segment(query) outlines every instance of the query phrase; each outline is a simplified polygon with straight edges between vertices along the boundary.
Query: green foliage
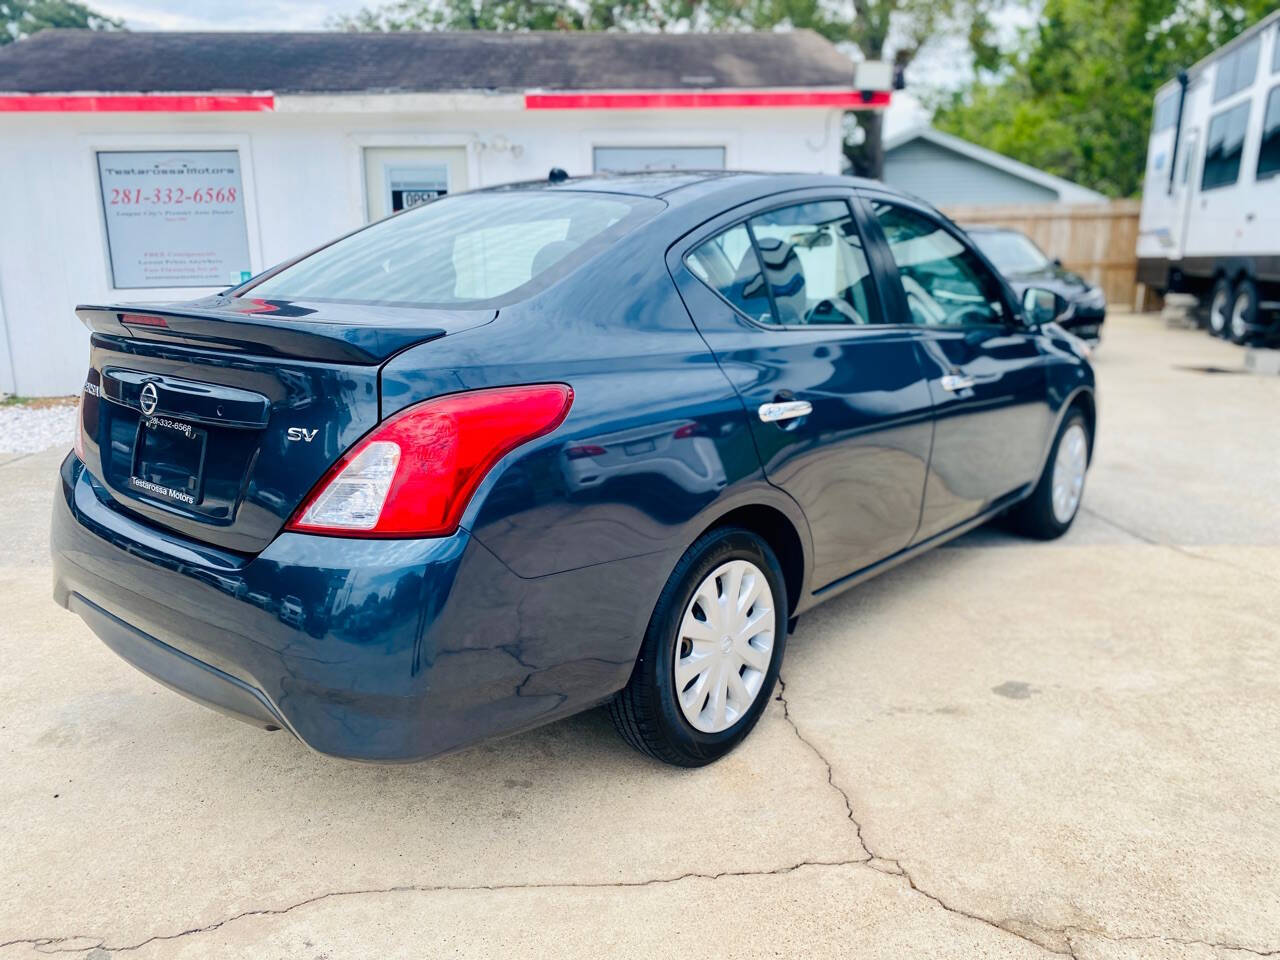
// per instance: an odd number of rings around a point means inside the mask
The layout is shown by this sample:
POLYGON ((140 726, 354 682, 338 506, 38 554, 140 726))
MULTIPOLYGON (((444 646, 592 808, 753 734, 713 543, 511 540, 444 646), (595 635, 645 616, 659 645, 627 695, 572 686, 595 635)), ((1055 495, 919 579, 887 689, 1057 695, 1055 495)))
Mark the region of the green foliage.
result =
POLYGON ((100 14, 83 4, 69 0, 0 0, 0 46, 24 38, 46 28, 76 28, 102 30, 123 29, 123 24, 119 21, 100 14))
POLYGON ((993 77, 953 96, 939 108, 933 122, 940 129, 1118 198, 1140 192, 1155 90, 1273 9, 1273 0, 1047 0, 1040 21, 1015 52, 987 65, 993 77))

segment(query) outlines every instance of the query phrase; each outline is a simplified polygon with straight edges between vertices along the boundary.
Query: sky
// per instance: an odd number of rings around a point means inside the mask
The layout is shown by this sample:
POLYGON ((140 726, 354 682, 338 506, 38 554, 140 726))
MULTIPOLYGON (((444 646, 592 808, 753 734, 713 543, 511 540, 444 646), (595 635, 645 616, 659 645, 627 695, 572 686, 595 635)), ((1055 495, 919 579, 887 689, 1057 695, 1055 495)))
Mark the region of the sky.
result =
POLYGON ((131 30, 294 30, 325 29, 326 21, 333 15, 354 12, 366 4, 358 0, 201 0, 197 2, 178 3, 161 0, 89 0, 89 6, 110 16, 124 20, 131 30))

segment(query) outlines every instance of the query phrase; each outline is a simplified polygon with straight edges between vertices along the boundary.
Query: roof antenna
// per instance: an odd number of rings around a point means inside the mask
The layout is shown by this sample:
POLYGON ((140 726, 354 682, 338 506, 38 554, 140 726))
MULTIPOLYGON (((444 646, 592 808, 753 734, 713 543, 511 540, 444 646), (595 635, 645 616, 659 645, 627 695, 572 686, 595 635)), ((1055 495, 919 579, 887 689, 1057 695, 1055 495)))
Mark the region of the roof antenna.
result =
POLYGON ((563 169, 559 167, 554 167, 550 169, 548 176, 548 182, 554 184, 561 183, 569 179, 568 173, 563 169))

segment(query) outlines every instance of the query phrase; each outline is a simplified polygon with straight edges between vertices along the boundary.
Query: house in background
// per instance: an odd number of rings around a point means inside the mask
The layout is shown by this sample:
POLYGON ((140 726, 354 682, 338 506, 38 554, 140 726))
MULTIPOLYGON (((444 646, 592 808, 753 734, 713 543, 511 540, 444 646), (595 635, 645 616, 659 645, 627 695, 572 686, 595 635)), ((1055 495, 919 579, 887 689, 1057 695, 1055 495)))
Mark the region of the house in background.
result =
POLYGON ((184 299, 216 292, 367 222, 446 193, 547 176, 553 166, 571 173, 692 167, 839 173, 842 157, 839 129, 845 110, 883 109, 891 100, 887 75, 874 90, 845 55, 813 31, 710 34, 535 33, 117 33, 49 29, 0 49, 0 364, 0 391, 31 395, 76 393, 83 383, 88 334, 73 312, 75 304, 184 299))
POLYGON ((938 131, 927 125, 914 127, 886 139, 883 181, 887 184, 915 195, 937 206, 992 206, 1105 203, 1109 199, 1102 194, 957 137, 938 131))

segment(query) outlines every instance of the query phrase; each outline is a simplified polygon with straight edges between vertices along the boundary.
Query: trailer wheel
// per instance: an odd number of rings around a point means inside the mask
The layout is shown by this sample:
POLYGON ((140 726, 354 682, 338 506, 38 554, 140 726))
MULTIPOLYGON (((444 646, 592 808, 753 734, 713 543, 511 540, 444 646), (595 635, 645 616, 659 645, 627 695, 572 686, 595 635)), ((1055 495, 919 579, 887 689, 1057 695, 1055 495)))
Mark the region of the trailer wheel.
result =
POLYGON ((1211 335, 1217 337, 1223 337, 1227 336, 1232 303, 1232 285, 1229 279, 1225 277, 1220 277, 1213 286, 1209 304, 1208 317, 1208 330, 1211 335))
POLYGON ((1238 344, 1246 344, 1254 335, 1256 330, 1259 306, 1257 288, 1252 279, 1245 277, 1236 286, 1231 308, 1228 332, 1231 340, 1238 344))

